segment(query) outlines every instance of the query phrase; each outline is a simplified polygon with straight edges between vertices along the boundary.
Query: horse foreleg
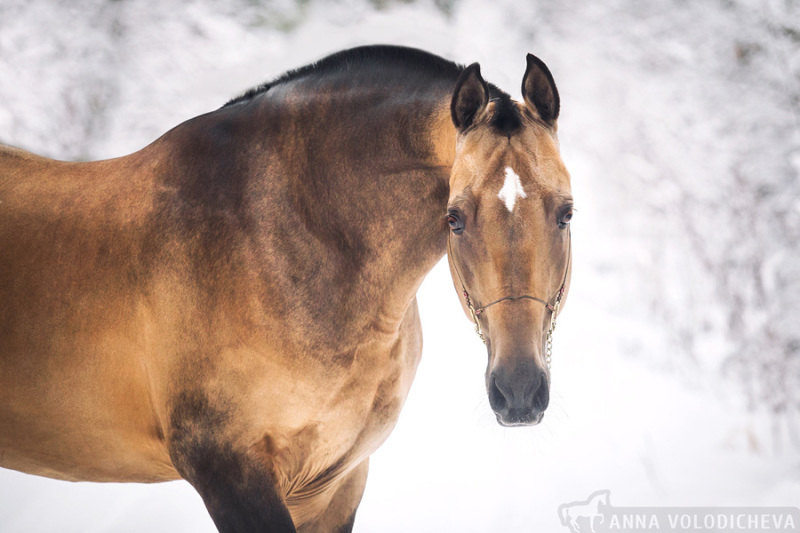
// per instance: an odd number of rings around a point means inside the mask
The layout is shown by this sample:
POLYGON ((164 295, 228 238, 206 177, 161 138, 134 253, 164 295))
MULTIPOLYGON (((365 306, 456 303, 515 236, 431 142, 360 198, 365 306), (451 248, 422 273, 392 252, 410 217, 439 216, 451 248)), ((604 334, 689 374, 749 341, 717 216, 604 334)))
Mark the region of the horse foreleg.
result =
POLYGON ((246 449, 242 450, 235 448, 225 437, 224 424, 220 424, 220 411, 212 408, 202 395, 192 396, 184 395, 173 412, 169 434, 169 453, 175 467, 183 478, 189 482, 201 496, 211 517, 220 533, 295 533, 296 529, 284 501, 278 492, 275 477, 265 456, 246 449))
POLYGON ((357 508, 362 498, 366 482, 368 470, 368 458, 351 471, 342 481, 324 513, 310 522, 304 524, 297 530, 301 533, 350 533, 353 528, 357 508))
POLYGON ((277 491, 271 472, 257 461, 222 447, 215 446, 209 447, 197 446, 185 458, 177 459, 179 472, 195 488, 202 498, 211 517, 220 533, 288 533, 296 531, 288 509, 277 491))

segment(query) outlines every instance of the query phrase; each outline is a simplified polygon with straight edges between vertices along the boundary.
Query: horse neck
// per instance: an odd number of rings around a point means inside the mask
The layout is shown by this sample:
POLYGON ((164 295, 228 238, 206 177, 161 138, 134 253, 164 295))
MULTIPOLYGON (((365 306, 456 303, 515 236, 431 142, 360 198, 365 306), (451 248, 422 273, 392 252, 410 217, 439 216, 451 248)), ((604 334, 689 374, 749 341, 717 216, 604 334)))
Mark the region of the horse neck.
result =
MULTIPOLYGON (((318 318, 347 325, 351 329, 369 326, 368 322, 378 320, 381 330, 398 328, 425 275, 444 254, 447 232, 444 220, 456 135, 449 116, 449 94, 443 91, 415 99, 360 92, 351 96, 316 92, 311 99, 276 92, 259 105, 262 123, 275 125, 266 134, 270 146, 283 156, 281 161, 267 164, 278 180, 269 182, 264 192, 274 207, 280 211, 281 227, 266 228, 262 234, 294 239, 304 252, 294 256, 287 267, 303 273, 320 267, 306 284, 306 303, 318 318), (335 302, 325 317, 317 299, 335 302)), ((284 244, 272 242, 266 248, 279 253, 284 244)))

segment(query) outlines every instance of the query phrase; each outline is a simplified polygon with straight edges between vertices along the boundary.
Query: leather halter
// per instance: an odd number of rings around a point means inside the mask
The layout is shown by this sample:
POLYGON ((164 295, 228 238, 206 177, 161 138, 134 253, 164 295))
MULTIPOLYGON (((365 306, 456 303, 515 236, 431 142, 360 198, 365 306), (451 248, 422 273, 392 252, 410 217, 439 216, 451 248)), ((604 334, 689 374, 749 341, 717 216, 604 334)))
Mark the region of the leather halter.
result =
POLYGON ((455 258, 452 252, 452 232, 448 234, 448 254, 452 259, 454 268, 461 286, 463 295, 478 335, 485 344, 487 343, 486 337, 482 331, 478 317, 490 307, 504 301, 513 301, 527 299, 541 303, 551 314, 551 319, 547 334, 545 350, 545 359, 549 369, 550 364, 552 345, 552 335, 556 325, 556 318, 564 294, 571 263, 571 231, 568 227, 568 250, 567 261, 561 285, 552 299, 548 301, 526 294, 515 296, 505 296, 482 306, 475 306, 467 290, 455 258))

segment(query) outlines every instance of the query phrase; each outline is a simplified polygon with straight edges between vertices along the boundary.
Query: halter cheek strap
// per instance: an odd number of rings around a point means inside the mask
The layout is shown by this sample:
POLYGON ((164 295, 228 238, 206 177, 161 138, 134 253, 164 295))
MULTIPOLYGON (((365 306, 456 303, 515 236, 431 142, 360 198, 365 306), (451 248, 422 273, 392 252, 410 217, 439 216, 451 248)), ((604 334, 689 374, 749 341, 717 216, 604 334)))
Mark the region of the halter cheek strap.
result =
POLYGON ((479 316, 491 306, 504 301, 514 301, 524 299, 529 299, 541 303, 551 314, 550 323, 545 340, 545 362, 549 370, 552 357, 552 337, 555 330, 560 306, 564 294, 571 263, 571 233, 568 229, 568 250, 567 261, 561 285, 553 298, 549 301, 533 296, 525 294, 517 296, 505 296, 482 306, 475 306, 467 290, 454 256, 452 252, 451 235, 448 235, 448 254, 452 259, 454 268, 460 283, 465 302, 469 311, 477 333, 485 345, 487 341, 480 325, 479 316))

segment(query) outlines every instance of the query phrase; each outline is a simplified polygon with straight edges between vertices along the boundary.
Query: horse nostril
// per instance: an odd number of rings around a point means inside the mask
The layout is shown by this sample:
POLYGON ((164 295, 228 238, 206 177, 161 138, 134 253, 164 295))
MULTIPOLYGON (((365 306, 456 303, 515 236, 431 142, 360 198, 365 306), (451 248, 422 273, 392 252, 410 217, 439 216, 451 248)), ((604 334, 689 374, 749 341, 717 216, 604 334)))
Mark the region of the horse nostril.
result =
POLYGON ((549 384, 548 384, 546 375, 543 371, 540 375, 538 386, 534 392, 533 405, 535 410, 542 413, 548 407, 549 401, 549 384))
POLYGON ((490 380, 489 393, 488 391, 490 405, 494 411, 501 411, 506 408, 508 401, 504 393, 499 387, 497 383, 496 377, 493 372, 490 380))

